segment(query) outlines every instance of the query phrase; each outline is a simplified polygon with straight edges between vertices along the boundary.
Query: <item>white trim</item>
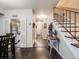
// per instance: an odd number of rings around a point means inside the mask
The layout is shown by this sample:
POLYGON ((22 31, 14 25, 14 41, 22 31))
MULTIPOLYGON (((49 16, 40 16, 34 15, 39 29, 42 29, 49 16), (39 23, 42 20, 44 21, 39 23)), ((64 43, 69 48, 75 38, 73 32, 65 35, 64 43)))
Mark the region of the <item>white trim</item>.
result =
POLYGON ((55 49, 58 53, 63 59, 67 59, 59 52, 61 51, 58 51, 55 47, 55 49))

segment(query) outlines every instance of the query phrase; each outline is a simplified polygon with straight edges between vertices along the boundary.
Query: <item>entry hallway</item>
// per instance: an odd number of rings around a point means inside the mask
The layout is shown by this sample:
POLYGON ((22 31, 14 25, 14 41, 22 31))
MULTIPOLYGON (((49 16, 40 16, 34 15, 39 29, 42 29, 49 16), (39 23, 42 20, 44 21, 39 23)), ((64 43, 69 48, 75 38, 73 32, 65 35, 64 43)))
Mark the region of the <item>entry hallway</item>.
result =
POLYGON ((49 49, 47 47, 47 40, 46 39, 42 39, 38 38, 39 39, 35 40, 35 43, 33 48, 30 48, 26 49, 28 48, 24 49, 17 49, 16 55, 16 59, 63 59, 61 58, 60 58, 59 54, 56 52, 57 51, 53 49, 52 54, 50 56, 49 49))

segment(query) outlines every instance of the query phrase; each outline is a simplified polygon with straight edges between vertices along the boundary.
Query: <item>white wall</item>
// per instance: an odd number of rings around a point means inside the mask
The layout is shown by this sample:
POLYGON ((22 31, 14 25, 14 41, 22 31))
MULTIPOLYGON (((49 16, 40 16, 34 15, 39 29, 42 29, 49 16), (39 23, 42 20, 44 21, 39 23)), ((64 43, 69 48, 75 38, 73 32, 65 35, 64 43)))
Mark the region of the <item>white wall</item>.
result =
POLYGON ((0 8, 0 13, 3 14, 5 13, 5 10, 2 8, 0 8))
POLYGON ((7 26, 6 23, 7 25, 7 22, 5 12, 5 10, 1 8, 0 9, 0 13, 5 15, 0 15, 0 35, 4 35, 6 31, 7 33, 8 31, 6 30, 7 26), (5 25, 6 25, 6 26, 5 26, 5 25))
POLYGON ((21 31, 20 40, 21 40, 19 44, 21 45, 19 47, 25 48, 28 47, 32 47, 32 23, 31 25, 32 17, 32 9, 13 9, 15 10, 11 9, 13 10, 6 10, 5 14, 6 16, 6 20, 7 20, 5 28, 6 28, 6 32, 10 32, 10 19, 14 18, 11 16, 16 15, 18 15, 17 18, 18 19, 21 21, 21 25, 20 30, 21 31))
POLYGON ((0 14, 0 35, 4 35, 5 33, 5 23, 4 16, 1 16, 0 14))

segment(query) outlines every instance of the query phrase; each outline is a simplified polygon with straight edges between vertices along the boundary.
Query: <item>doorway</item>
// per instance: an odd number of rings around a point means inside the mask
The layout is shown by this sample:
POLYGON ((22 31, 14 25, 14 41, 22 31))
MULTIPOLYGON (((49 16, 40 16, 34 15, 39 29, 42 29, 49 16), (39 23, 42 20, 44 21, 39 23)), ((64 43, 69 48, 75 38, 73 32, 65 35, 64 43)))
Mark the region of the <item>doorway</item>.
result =
POLYGON ((10 22, 10 33, 13 33, 15 37, 15 39, 16 47, 20 47, 20 45, 18 44, 20 40, 20 20, 16 19, 11 19, 10 22))

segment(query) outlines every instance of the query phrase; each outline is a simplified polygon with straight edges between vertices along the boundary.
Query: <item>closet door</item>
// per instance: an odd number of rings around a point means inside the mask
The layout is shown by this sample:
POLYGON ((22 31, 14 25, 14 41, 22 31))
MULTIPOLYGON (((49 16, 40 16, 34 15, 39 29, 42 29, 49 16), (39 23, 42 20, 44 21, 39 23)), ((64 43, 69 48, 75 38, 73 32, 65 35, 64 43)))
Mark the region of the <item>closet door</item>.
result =
POLYGON ((33 46, 32 39, 32 26, 31 21, 33 20, 21 20, 21 29, 20 27, 21 32, 20 39, 21 40, 20 45, 21 48, 25 48, 32 47, 33 46))
POLYGON ((20 48, 26 48, 27 46, 27 20, 21 20, 21 24, 20 31, 21 32, 20 35, 20 42, 19 45, 20 43, 20 48))
POLYGON ((26 34, 27 38, 26 39, 27 44, 27 48, 30 47, 34 46, 33 45, 32 36, 32 17, 29 19, 27 19, 27 24, 26 28, 27 26, 26 32, 27 30, 26 34))

